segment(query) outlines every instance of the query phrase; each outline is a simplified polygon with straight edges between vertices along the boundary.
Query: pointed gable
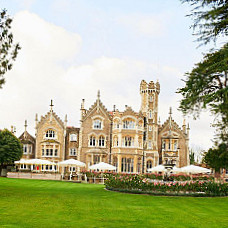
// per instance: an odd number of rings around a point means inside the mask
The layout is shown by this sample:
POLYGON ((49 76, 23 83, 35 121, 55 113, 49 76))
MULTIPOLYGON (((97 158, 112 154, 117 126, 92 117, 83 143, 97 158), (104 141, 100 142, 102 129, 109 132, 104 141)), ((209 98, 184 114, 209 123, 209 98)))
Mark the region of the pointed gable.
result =
POLYGON ((64 124, 62 120, 60 118, 55 112, 51 111, 49 111, 45 116, 41 116, 41 120, 38 122, 37 127, 38 128, 44 124, 44 123, 48 121, 52 121, 53 119, 62 127, 60 128, 64 128, 64 124))
POLYGON ((24 142, 28 143, 33 144, 35 143, 35 138, 26 131, 24 131, 19 138, 21 141, 21 142, 26 143, 24 142))
POLYGON ((87 118, 92 116, 96 113, 99 114, 99 113, 104 115, 105 116, 109 119, 111 119, 112 115, 106 108, 101 101, 100 98, 99 92, 98 91, 98 96, 96 100, 93 105, 88 109, 90 110, 87 110, 85 116, 83 117, 83 121, 87 119, 87 118))

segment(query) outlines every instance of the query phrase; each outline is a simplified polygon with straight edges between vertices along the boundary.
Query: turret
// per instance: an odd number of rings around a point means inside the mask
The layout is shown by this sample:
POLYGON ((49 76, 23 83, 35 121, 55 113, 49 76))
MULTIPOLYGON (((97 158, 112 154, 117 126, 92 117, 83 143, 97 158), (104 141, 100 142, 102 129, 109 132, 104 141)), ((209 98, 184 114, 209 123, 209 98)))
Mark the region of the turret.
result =
POLYGON ((86 110, 84 106, 85 104, 85 99, 82 99, 81 107, 80 111, 81 109, 81 120, 82 122, 84 115, 85 117, 86 111, 86 110))

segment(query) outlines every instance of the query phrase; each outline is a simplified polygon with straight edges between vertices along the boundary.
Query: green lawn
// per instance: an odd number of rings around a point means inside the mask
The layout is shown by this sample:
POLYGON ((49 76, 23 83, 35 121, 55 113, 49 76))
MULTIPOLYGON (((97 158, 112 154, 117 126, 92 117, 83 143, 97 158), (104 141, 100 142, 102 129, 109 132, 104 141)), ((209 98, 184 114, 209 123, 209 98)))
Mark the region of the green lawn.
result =
POLYGON ((174 197, 166 197, 128 194, 106 191, 103 185, 85 184, 81 184, 65 182, 34 180, 27 180, 0 178, 0 227, 97 227, 192 227, 228 227, 228 198, 208 198, 174 197))

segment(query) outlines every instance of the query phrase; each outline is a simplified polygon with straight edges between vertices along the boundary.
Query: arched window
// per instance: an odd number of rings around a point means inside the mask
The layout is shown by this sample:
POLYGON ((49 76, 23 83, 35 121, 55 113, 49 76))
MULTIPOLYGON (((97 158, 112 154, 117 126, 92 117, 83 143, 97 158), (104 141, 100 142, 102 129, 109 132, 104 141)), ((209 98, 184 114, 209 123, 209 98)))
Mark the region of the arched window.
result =
POLYGON ((96 140, 95 136, 90 136, 90 144, 88 145, 93 146, 97 145, 96 144, 96 140))
POLYGON ((99 139, 99 145, 100 147, 104 147, 105 145, 105 138, 102 136, 100 136, 99 139))
POLYGON ((114 122, 114 129, 119 129, 119 126, 120 124, 118 119, 117 118, 114 122))
POLYGON ((150 98, 150 102, 153 102, 153 96, 151 94, 150 98))
POLYGON ((46 138, 55 138, 55 132, 52 130, 48 130, 46 133, 46 138))
POLYGON ((93 121, 93 128, 96 129, 101 129, 102 128, 102 124, 101 120, 97 119, 93 121))
POLYGON ((153 168, 152 167, 152 161, 150 160, 148 160, 146 164, 147 169, 153 168))

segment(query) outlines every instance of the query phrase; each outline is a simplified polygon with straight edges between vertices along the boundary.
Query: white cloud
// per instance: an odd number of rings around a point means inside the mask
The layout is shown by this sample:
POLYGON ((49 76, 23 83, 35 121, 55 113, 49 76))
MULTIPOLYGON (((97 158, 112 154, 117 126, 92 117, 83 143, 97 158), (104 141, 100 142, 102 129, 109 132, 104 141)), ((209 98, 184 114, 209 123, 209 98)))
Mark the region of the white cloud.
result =
POLYGON ((124 16, 118 19, 118 22, 123 25, 127 28, 133 31, 137 34, 140 35, 144 35, 152 37, 159 37, 163 35, 165 30, 164 27, 163 18, 162 20, 163 15, 152 15, 144 16, 146 15, 132 14, 134 15, 130 15, 124 16))
MULTIPOLYGON (((163 66, 159 67, 151 63, 125 58, 125 59, 105 57, 96 58, 92 62, 79 65, 71 63, 79 53, 81 45, 81 39, 79 35, 75 33, 70 33, 62 28, 47 22, 36 15, 25 11, 19 13, 15 16, 13 25, 15 38, 20 42, 22 48, 14 65, 12 70, 6 76, 6 83, 0 93, 0 102, 1 106, 0 113, 0 128, 10 128, 10 125, 16 125, 18 129, 18 135, 22 133, 24 120, 28 120, 30 133, 34 134, 34 120, 35 114, 44 115, 49 109, 50 98, 54 100, 54 109, 59 116, 63 119, 65 114, 68 114, 69 121, 69 125, 79 126, 80 110, 81 99, 85 97, 87 109, 95 102, 97 90, 101 89, 101 98, 106 107, 111 110, 114 103, 119 110, 123 110, 125 104, 129 105, 137 112, 140 107, 139 83, 143 78, 147 81, 159 79, 161 86, 161 93, 159 99, 159 114, 163 123, 168 116, 168 110, 170 106, 174 106, 173 117, 182 126, 182 114, 177 112, 179 95, 175 94, 176 88, 181 85, 180 78, 181 72, 176 68, 169 66, 163 66)), ((191 134, 192 140, 195 144, 199 143, 207 147, 210 143, 211 133, 209 129, 209 118, 204 117, 203 120, 194 123, 191 119, 191 134)))

